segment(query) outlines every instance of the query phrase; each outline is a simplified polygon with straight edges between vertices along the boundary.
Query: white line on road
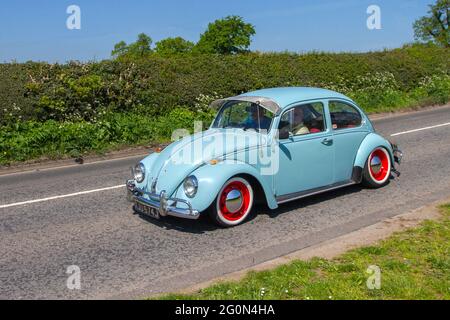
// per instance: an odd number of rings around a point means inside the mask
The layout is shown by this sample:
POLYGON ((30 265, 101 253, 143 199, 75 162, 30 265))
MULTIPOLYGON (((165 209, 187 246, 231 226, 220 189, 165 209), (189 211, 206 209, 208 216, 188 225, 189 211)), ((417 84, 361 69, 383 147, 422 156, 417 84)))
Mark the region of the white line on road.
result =
POLYGON ((123 184, 121 185, 98 189, 79 192, 74 193, 70 194, 56 196, 45 198, 39 199, 20 202, 3 205, 0 205, 0 209, 8 208, 23 205, 36 203, 49 201, 64 198, 77 196, 104 191, 105 191, 122 188, 126 186, 123 184))
POLYGON ((438 125, 421 128, 407 131, 396 133, 391 135, 391 137, 407 134, 416 132, 420 131, 427 130, 431 129, 445 126, 449 126, 450 125, 450 121, 449 123, 440 124, 438 125))

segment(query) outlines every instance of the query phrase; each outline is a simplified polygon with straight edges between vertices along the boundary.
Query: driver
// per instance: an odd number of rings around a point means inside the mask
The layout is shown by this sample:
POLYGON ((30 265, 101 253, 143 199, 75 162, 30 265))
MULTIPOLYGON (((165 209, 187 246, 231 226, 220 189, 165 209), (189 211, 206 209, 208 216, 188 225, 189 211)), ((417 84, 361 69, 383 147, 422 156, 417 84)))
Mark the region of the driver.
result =
POLYGON ((254 103, 252 103, 249 109, 250 116, 249 117, 246 121, 245 123, 245 127, 251 129, 259 129, 266 130, 270 129, 271 119, 265 115, 265 109, 261 107, 254 103))

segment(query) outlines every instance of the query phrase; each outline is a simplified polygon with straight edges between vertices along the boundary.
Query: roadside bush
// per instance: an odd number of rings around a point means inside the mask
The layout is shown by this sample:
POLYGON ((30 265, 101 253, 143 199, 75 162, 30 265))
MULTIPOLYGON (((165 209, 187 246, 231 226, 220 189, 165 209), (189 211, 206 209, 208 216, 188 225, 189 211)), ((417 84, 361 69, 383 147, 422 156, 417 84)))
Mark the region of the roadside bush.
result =
MULTIPOLYGON (((450 74, 450 50, 433 46, 415 45, 388 51, 364 53, 310 53, 301 55, 290 53, 252 53, 228 56, 195 54, 166 57, 155 55, 139 60, 104 61, 93 63, 72 62, 64 65, 28 62, 24 64, 0 64, 0 124, 8 124, 13 119, 44 121, 52 119, 59 121, 94 121, 108 112, 139 112, 153 117, 166 114, 178 106, 183 106, 195 111, 196 99, 202 95, 224 97, 266 87, 291 86, 305 86, 328 87, 352 96, 365 108, 374 112, 380 107, 406 105, 414 103, 405 96, 420 86, 428 87, 423 94, 440 96, 436 101, 445 101, 445 86, 432 76, 450 74)), ((415 96, 423 99, 422 93, 415 96)))
POLYGON ((172 130, 183 128, 193 131, 193 121, 201 121, 208 126, 212 120, 212 113, 195 112, 182 108, 176 108, 167 115, 155 118, 132 113, 108 113, 96 122, 77 121, 73 122, 67 121, 61 122, 50 120, 43 122, 33 121, 19 122, 6 126, 1 127, 0 134, 0 165, 8 164, 15 161, 22 161, 41 157, 54 158, 60 158, 66 156, 76 157, 92 151, 101 152, 124 145, 137 145, 167 142, 171 140, 172 130))
POLYGON ((400 90, 400 86, 394 75, 389 72, 380 73, 378 72, 371 76, 360 76, 356 78, 354 86, 347 94, 360 105, 365 107, 366 112, 379 112, 388 111, 404 107, 411 106, 415 103, 415 100, 411 98, 407 92, 400 90))
POLYGON ((32 62, 0 64, 0 165, 45 156, 54 158, 78 155, 93 151, 104 151, 123 145, 134 145, 168 141, 173 131, 180 128, 193 129, 193 121, 200 120, 209 125, 214 112, 208 108, 210 102, 221 97, 237 95, 244 92, 269 87, 292 86, 311 86, 328 88, 345 94, 352 98, 368 112, 381 112, 422 105, 447 103, 450 99, 450 50, 431 45, 409 45, 400 49, 363 53, 321 53, 315 52, 306 54, 280 53, 252 53, 222 56, 218 55, 186 54, 167 57, 152 55, 140 60, 122 59, 89 63, 71 62, 64 65, 32 62))
POLYGON ((450 99, 450 75, 446 74, 437 74, 425 77, 413 91, 413 97, 417 100, 422 102, 422 104, 443 104, 447 103, 450 99))

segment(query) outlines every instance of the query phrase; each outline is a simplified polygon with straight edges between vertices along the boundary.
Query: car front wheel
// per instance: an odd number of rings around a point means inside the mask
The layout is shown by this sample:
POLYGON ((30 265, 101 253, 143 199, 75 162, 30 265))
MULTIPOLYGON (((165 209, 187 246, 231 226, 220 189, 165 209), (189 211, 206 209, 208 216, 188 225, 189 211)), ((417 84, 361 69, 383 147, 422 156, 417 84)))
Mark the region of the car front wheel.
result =
POLYGON ((391 170, 391 159, 389 154, 387 150, 383 147, 379 147, 372 151, 367 160, 364 170, 364 175, 363 179, 366 186, 374 188, 378 188, 382 187, 387 184, 390 176, 391 170))
POLYGON ((233 227, 243 222, 248 216, 252 208, 254 200, 254 195, 252 185, 246 180, 238 176, 227 181, 219 192, 215 201, 210 209, 211 218, 219 225, 225 227, 233 227))

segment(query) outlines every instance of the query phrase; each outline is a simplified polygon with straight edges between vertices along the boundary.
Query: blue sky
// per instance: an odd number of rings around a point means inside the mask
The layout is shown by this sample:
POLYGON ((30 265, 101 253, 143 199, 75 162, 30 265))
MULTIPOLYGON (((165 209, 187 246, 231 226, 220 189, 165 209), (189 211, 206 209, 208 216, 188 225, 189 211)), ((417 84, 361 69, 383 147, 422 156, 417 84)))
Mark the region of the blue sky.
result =
POLYGON ((126 1, 112 0, 15 0, 2 3, 0 7, 0 61, 24 61, 28 60, 58 62, 64 62, 70 60, 100 60, 109 57, 114 44, 122 40, 129 42, 133 41, 139 33, 144 32, 157 41, 167 37, 180 36, 195 42, 211 21, 229 15, 239 15, 256 27, 257 32, 250 49, 264 51, 284 51, 305 52, 314 50, 325 51, 367 51, 398 47, 413 40, 412 24, 414 20, 425 14, 432 0, 268 0, 229 0, 225 1, 205 0, 130 0, 126 1), (366 26, 367 8, 370 4, 377 4, 381 9, 382 30, 368 30, 366 26), (66 10, 71 3, 81 7, 81 30, 67 30, 66 25, 67 15, 66 10))

